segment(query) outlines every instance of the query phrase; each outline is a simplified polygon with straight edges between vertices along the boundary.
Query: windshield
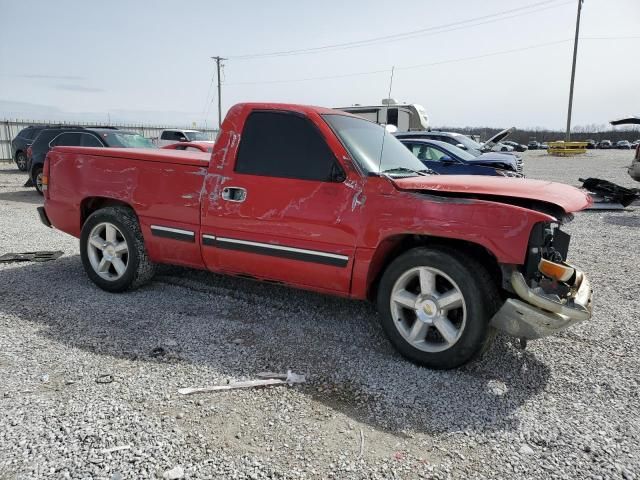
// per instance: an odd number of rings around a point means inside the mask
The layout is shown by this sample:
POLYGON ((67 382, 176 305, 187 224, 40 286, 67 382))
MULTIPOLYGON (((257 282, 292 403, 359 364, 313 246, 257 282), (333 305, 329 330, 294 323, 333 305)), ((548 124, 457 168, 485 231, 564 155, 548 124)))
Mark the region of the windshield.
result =
POLYGON ((209 139, 205 133, 201 132, 184 132, 186 136, 189 141, 209 141, 209 139))
POLYGON ((453 139, 460 144, 464 145, 469 153, 475 157, 482 155, 483 146, 470 138, 464 135, 460 134, 453 134, 453 139))
POLYGON ((424 171, 425 167, 407 148, 382 126, 363 119, 334 114, 321 115, 324 120, 328 123, 339 138, 354 160, 368 173, 374 173, 387 172, 391 175, 398 175, 407 176, 412 171, 424 171), (383 136, 384 134, 384 149, 383 147, 383 136))
POLYGON ((115 132, 111 133, 107 133, 103 135, 110 147, 139 148, 156 148, 156 146, 148 139, 138 134, 132 133, 115 132))
POLYGON ((453 145, 449 144, 445 142, 437 141, 433 141, 432 143, 442 148, 441 149, 446 151, 454 156, 466 161, 473 160, 477 157, 467 151, 453 145))

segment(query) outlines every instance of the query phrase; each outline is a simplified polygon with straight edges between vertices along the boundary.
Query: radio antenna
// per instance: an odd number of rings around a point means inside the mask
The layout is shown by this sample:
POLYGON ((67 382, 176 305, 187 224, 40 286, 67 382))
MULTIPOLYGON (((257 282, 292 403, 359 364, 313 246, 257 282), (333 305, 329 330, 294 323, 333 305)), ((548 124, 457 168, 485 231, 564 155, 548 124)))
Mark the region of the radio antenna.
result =
POLYGON ((383 155, 385 138, 387 133, 386 127, 388 119, 388 106, 390 102, 393 82, 394 72, 394 65, 391 69, 390 81, 387 99, 387 108, 386 112, 387 114, 387 118, 385 122, 385 126, 383 127, 383 131, 381 147, 379 162, 379 166, 378 171, 380 172, 381 168, 381 164, 383 155))

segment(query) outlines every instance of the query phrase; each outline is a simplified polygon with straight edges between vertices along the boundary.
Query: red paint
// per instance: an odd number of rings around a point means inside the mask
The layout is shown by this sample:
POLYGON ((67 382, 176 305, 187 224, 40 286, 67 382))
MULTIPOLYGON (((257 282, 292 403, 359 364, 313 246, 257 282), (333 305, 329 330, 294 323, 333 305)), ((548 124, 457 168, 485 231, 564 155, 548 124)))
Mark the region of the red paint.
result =
POLYGON ((573 188, 568 188, 563 184, 553 182, 537 180, 525 180, 517 178, 507 178, 476 176, 439 176, 417 177, 402 179, 398 179, 394 181, 401 190, 428 190, 438 192, 456 192, 503 196, 515 198, 524 198, 552 203, 561 207, 568 213, 585 209, 592 204, 591 197, 584 191, 573 188))
POLYGON ((323 108, 280 104, 240 104, 230 109, 211 154, 167 149, 109 149, 70 147, 56 147, 49 153, 45 167, 49 173, 49 189, 45 198, 46 212, 55 227, 78 237, 80 232, 82 210, 93 197, 115 200, 131 206, 138 215, 149 254, 153 261, 246 275, 277 281, 313 290, 364 299, 370 285, 401 238, 412 234, 473 242, 486 248, 502 264, 523 264, 530 231, 536 222, 554 220, 549 215, 525 208, 491 201, 438 196, 438 192, 482 194, 538 200, 554 203, 567 212, 580 210, 589 204, 588 196, 575 188, 559 184, 518 179, 440 176, 393 180, 383 177, 364 177, 353 164, 347 152, 320 115, 336 111, 323 108), (345 171, 347 179, 340 184, 238 174, 233 168, 243 126, 248 114, 255 109, 295 111, 306 116, 316 125, 345 171), (346 267, 202 245, 202 234, 327 253, 348 257, 346 267), (196 241, 192 243, 152 235, 151 224, 195 232, 196 241), (246 201, 239 203, 223 200, 220 195, 225 187, 240 187, 248 192, 246 201))

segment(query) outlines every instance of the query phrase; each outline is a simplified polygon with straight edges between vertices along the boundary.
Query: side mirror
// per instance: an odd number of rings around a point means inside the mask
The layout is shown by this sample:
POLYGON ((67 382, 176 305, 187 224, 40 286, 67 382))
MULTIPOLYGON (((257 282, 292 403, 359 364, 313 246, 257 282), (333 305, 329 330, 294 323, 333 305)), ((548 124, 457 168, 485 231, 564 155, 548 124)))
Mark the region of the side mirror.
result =
POLYGON ((461 149, 465 150, 467 149, 466 146, 460 143, 456 144, 455 146, 461 149))
POLYGON ((445 155, 440 158, 440 161, 444 163, 455 163, 452 157, 445 155))
POLYGON ((187 138, 183 136, 181 136, 178 141, 181 142, 187 142, 187 138))
POLYGON ((338 164, 334 162, 331 167, 329 174, 329 181, 333 182, 340 183, 344 182, 346 180, 346 176, 343 170, 338 164))

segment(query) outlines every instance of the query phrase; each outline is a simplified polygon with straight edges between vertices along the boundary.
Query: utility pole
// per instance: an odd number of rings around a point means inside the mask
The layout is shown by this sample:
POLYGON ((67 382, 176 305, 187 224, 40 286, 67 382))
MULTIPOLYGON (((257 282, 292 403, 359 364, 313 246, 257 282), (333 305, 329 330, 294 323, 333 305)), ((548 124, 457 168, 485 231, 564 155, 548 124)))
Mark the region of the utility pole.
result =
POLYGON ((222 117, 221 110, 221 69, 222 61, 226 60, 228 59, 218 56, 210 57, 215 60, 217 65, 217 80, 218 102, 218 110, 219 128, 221 128, 222 117))
POLYGON ((580 22, 581 10, 582 4, 584 0, 578 0, 577 16, 576 23, 572 68, 570 86, 569 100, 567 121, 565 137, 565 141, 568 142, 570 141, 571 129, 571 123, 572 109, 573 97, 574 83, 576 64, 580 22))

